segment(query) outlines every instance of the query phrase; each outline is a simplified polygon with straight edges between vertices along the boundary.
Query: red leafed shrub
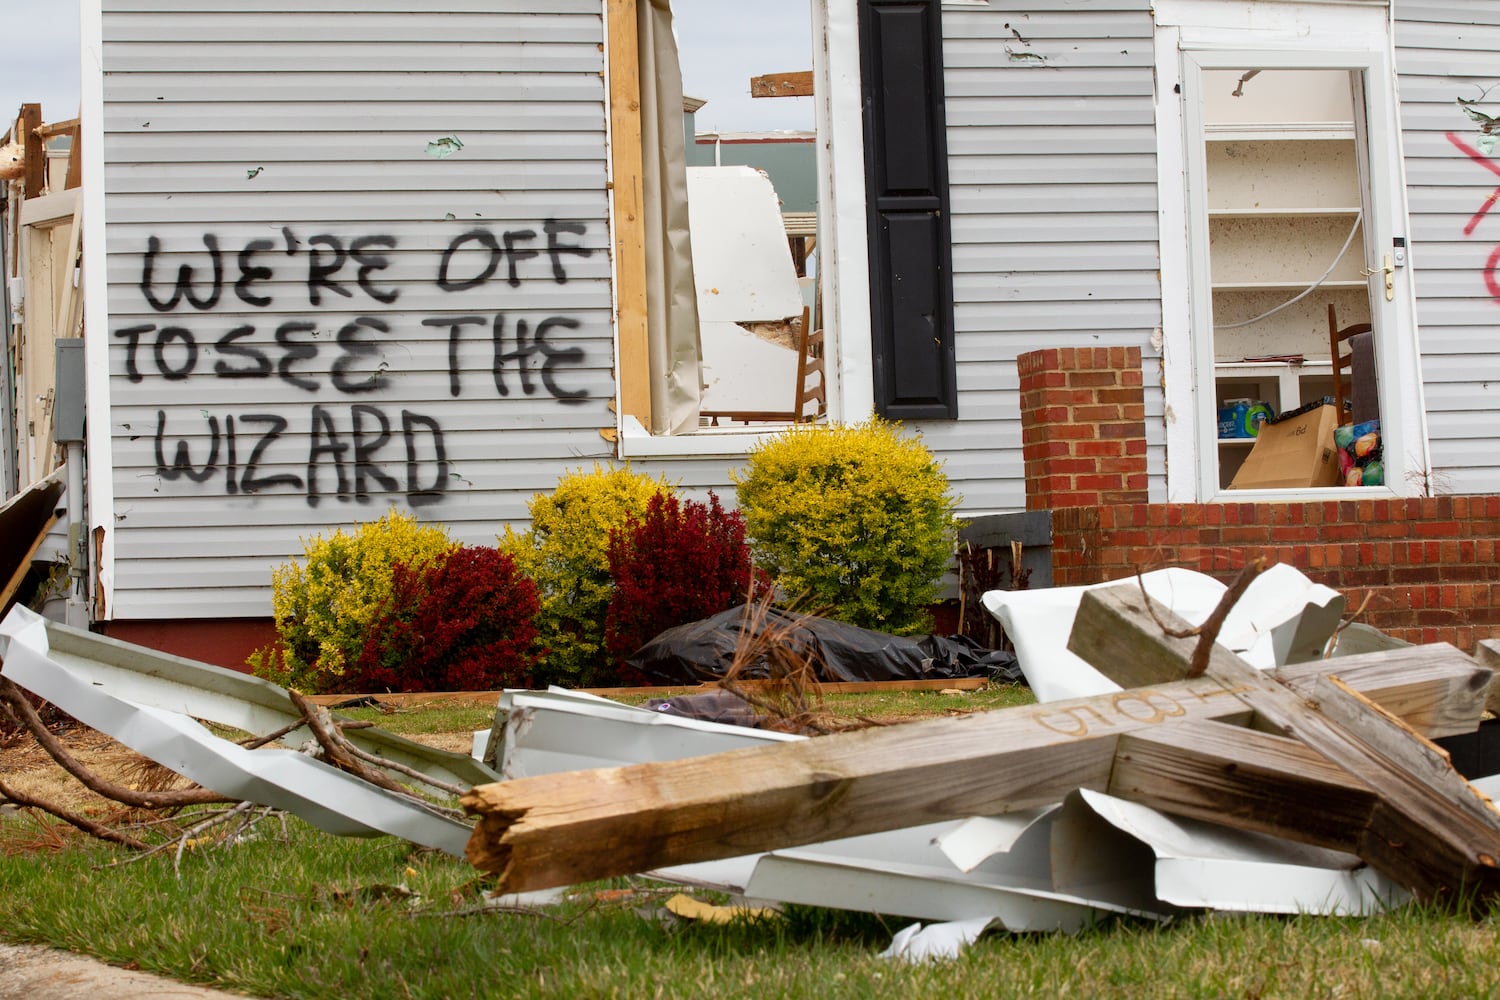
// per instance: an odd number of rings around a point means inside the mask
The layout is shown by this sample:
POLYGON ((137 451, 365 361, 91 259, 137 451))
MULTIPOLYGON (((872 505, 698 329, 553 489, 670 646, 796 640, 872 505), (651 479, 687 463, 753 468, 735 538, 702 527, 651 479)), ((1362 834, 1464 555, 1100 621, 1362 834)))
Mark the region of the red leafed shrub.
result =
POLYGON ((517 570, 511 557, 490 546, 463 546, 424 566, 395 564, 391 597, 375 620, 358 661, 342 680, 342 689, 359 692, 488 690, 527 684, 531 667, 528 651, 536 635, 535 616, 539 605, 533 582, 517 570))
POLYGON ((738 511, 725 512, 712 491, 707 505, 661 492, 650 499, 644 519, 632 519, 624 528, 611 532, 609 553, 610 571, 615 587, 606 618, 606 648, 618 659, 630 654, 668 628, 705 618, 760 595, 771 586, 765 574, 754 569, 745 536, 745 521, 738 511))

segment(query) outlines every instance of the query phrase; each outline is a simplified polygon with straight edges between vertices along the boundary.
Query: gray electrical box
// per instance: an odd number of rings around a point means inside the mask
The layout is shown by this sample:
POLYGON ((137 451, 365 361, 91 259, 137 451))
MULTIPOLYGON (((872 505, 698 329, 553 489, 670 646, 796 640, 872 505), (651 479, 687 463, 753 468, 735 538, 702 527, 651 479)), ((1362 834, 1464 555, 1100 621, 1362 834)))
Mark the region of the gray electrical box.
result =
POLYGON ((63 338, 55 341, 56 355, 53 433, 54 443, 61 444, 85 441, 85 385, 84 342, 82 338, 63 338))

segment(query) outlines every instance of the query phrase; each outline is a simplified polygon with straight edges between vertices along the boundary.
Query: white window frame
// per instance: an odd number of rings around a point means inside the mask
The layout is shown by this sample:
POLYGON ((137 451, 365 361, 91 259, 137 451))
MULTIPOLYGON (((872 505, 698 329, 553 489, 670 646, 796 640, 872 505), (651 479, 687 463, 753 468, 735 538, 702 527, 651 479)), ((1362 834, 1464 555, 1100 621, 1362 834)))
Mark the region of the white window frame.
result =
POLYGON ((1180 93, 1201 69, 1247 67, 1348 70, 1363 73, 1368 151, 1371 163, 1387 165, 1369 170, 1370 217, 1366 222, 1368 246, 1389 248, 1391 236, 1409 236, 1395 94, 1389 7, 1382 2, 1246 3, 1229 0, 1156 0, 1156 59, 1159 198, 1163 321, 1162 338, 1169 502, 1381 497, 1419 492, 1420 471, 1429 466, 1410 264, 1394 273, 1394 302, 1372 295, 1372 310, 1378 311, 1379 389, 1387 476, 1385 487, 1291 490, 1223 490, 1219 487, 1213 389, 1214 362, 1208 276, 1201 107, 1187 107, 1180 93))

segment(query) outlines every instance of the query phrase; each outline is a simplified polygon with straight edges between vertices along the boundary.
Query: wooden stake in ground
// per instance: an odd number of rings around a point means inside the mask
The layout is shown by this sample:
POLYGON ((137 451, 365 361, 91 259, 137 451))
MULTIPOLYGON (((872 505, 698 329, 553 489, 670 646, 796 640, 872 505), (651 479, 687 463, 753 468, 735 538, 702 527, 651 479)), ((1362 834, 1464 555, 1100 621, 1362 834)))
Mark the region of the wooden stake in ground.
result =
MULTIPOLYGON (((461 800, 466 810, 481 817, 466 853, 479 868, 499 872, 503 892, 535 889, 976 815, 992 815, 1058 801, 1076 787, 1109 790, 1120 738, 1214 720, 1248 723, 1254 712, 1238 695, 1261 687, 1262 677, 1228 685, 1210 672, 1207 676, 1077 700, 1029 706, 736 751, 686 760, 560 774, 478 786, 461 800)), ((1452 732, 1476 728, 1490 674, 1456 649, 1447 646, 1420 650, 1393 679, 1385 653, 1346 658, 1339 667, 1346 681, 1377 702, 1394 692, 1402 706, 1452 732)), ((1305 679, 1326 664, 1291 671, 1305 679)))

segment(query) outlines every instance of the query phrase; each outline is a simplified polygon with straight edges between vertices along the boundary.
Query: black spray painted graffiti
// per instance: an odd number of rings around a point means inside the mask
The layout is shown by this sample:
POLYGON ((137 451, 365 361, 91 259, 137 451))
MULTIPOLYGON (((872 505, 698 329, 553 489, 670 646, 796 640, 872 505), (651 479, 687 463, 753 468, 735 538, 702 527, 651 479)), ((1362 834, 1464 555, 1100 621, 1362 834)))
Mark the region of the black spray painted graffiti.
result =
MULTIPOLYGON (((255 239, 229 254, 214 233, 201 237, 206 260, 179 264, 174 277, 160 273, 161 240, 149 236, 138 286, 152 311, 175 314, 171 322, 134 324, 112 331, 124 355, 123 374, 133 384, 156 378, 175 383, 197 378, 235 381, 275 379, 314 396, 332 391, 333 398, 366 397, 388 389, 398 374, 390 371, 384 346, 400 340, 387 321, 375 315, 343 316, 331 344, 316 339, 325 325, 301 317, 270 324, 239 323, 213 331, 191 313, 266 308, 276 301, 268 283, 291 272, 311 309, 348 308, 362 297, 385 306, 396 302, 402 289, 386 276, 398 239, 381 233, 346 239, 327 233, 302 239, 285 227, 280 240, 255 239)), ((201 424, 158 410, 155 433, 156 472, 163 480, 206 483, 221 475, 228 496, 277 490, 301 492, 313 507, 325 496, 367 503, 378 493, 403 492, 413 507, 440 502, 452 478, 443 429, 434 417, 403 407, 395 415, 379 405, 352 401, 344 407, 314 401, 304 415, 264 412, 202 413, 201 424), (304 474, 263 471, 273 465, 285 469, 291 440, 307 440, 304 474)), ((566 385, 566 373, 586 361, 583 347, 559 342, 582 325, 576 317, 505 312, 420 317, 420 327, 447 331, 448 394, 457 399, 466 389, 460 348, 467 340, 489 339, 489 380, 497 396, 545 394, 563 405, 583 403, 588 391, 566 385)), ((528 279, 567 283, 566 261, 594 253, 577 241, 588 233, 583 223, 547 219, 539 229, 472 229, 451 240, 436 263, 432 282, 445 293, 462 293, 499 279, 516 288, 528 279)))

